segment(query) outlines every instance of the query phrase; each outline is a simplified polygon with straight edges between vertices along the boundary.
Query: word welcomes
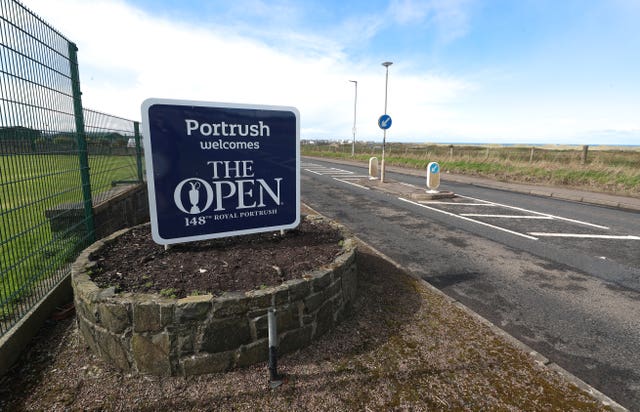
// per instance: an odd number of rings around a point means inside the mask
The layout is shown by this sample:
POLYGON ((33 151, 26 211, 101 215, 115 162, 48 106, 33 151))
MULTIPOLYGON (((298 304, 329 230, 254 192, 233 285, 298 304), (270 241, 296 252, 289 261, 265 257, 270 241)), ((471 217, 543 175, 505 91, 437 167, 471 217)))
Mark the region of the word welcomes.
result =
POLYGON ((295 108, 181 101, 161 99, 148 99, 143 103, 142 112, 152 234, 156 243, 165 244, 293 228, 298 225, 300 216, 299 137, 299 114, 295 108))

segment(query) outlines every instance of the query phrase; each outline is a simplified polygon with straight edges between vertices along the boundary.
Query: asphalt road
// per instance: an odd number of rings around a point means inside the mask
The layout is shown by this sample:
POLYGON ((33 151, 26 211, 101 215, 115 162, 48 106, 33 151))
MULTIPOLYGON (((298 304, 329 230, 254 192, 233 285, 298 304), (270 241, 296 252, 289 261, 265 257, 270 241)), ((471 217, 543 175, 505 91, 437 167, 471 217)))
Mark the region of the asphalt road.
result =
MULTIPOLYGON (((358 236, 447 294, 629 409, 640 410, 640 214, 631 212, 460 184, 442 184, 440 189, 456 192, 457 198, 426 202, 419 202, 354 185, 353 177, 367 174, 364 168, 303 159, 301 178, 303 201, 323 214, 344 224, 358 236)), ((423 178, 387 173, 387 178, 423 187, 423 178)))

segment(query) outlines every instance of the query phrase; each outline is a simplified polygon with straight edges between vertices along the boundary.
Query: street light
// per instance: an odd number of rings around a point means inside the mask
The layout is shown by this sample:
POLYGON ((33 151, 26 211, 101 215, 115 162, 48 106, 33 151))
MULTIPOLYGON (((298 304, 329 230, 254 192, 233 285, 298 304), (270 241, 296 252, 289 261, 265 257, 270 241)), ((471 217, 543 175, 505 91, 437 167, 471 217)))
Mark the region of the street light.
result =
MULTIPOLYGON (((384 182, 385 172, 385 157, 386 135, 386 127, 383 131, 383 143, 382 150, 381 169, 380 167, 381 175, 381 182, 384 182)), ((389 66, 394 63, 387 61, 381 64, 386 68, 385 89, 385 99, 384 114, 387 115, 387 102, 388 80, 388 76, 389 66)))
POLYGON ((357 83, 359 83, 355 80, 350 80, 348 81, 354 83, 355 87, 354 109, 353 123, 352 134, 353 132, 352 148, 352 152, 351 156, 354 157, 355 151, 356 129, 356 118, 357 96, 357 83))

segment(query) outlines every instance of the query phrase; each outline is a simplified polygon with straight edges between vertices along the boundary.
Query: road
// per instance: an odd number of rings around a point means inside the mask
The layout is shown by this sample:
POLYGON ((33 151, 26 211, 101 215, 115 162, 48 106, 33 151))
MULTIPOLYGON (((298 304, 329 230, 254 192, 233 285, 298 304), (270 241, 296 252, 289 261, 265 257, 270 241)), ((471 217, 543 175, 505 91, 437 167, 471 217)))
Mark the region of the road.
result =
MULTIPOLYGON (((366 175, 366 168, 303 158, 301 180, 303 201, 325 215, 346 225, 359 237, 433 285, 567 370, 631 410, 640 410, 640 214, 631 212, 460 184, 442 183, 440 190, 452 190, 458 197, 437 201, 419 202, 358 186, 353 177, 366 175)), ((387 179, 424 187, 424 179, 387 172, 387 179)))

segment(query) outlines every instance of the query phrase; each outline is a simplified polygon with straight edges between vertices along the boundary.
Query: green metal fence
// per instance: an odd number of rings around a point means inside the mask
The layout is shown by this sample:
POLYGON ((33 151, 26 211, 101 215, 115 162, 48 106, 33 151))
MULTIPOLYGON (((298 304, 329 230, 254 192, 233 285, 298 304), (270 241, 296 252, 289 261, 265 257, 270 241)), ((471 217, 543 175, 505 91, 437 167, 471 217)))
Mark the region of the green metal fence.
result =
POLYGON ((82 249, 95 240, 92 205, 108 198, 116 185, 142 181, 142 156, 138 123, 83 108, 82 104, 75 45, 37 16, 15 0, 0 0, 0 337, 14 325, 51 290, 68 275, 71 263, 82 249))

